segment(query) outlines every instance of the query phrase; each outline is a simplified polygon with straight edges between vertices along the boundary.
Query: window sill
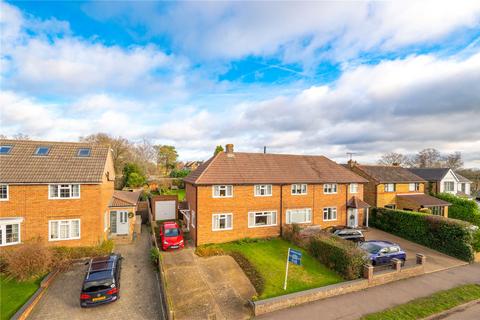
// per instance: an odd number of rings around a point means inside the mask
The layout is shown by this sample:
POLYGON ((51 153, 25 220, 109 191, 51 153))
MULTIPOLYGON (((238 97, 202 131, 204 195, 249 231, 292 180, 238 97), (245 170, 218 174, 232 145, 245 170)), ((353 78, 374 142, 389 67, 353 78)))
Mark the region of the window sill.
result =
POLYGON ((0 244, 0 247, 4 247, 8 246, 17 245, 21 244, 20 240, 19 242, 11 243, 0 244))
POLYGON ((49 239, 49 242, 64 241, 76 240, 80 240, 81 238, 79 237, 77 238, 73 238, 57 239, 49 239))

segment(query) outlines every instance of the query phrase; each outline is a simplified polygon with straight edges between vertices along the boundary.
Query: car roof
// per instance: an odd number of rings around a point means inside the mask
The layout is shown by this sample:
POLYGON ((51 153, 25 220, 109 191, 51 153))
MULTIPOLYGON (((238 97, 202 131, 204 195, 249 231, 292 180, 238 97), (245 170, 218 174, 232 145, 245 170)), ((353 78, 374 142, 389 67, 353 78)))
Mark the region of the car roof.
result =
POLYGON ((370 240, 368 241, 364 241, 367 243, 372 243, 378 245, 382 247, 397 246, 399 246, 398 245, 392 242, 379 240, 370 240))
POLYGON ((116 254, 111 254, 113 255, 92 258, 89 263, 89 268, 85 278, 85 282, 98 280, 105 279, 109 279, 113 278, 113 273, 116 266, 120 257, 120 256, 116 254))
POLYGON ((163 224, 164 228, 179 228, 178 224, 175 222, 164 222, 163 224))

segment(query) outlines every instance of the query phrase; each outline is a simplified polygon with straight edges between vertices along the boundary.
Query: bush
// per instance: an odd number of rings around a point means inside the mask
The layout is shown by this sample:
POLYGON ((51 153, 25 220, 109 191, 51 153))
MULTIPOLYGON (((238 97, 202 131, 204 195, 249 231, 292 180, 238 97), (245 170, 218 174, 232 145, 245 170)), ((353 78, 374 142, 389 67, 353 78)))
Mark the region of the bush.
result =
POLYGON ((150 250, 150 260, 151 260, 153 264, 158 265, 158 264, 160 257, 160 250, 156 247, 152 247, 150 250))
POLYGON ((470 230, 472 224, 459 220, 446 218, 441 216, 429 215, 417 212, 394 210, 383 208, 374 208, 371 213, 370 220, 372 226, 385 231, 431 248, 465 261, 473 261, 474 257, 472 232, 470 230))
POLYGON ((348 280, 359 279, 363 274, 363 266, 368 262, 364 252, 356 246, 353 242, 347 241, 332 235, 325 232, 322 232, 310 238, 308 249, 312 255, 329 268, 336 271, 348 280))
POLYGON ((4 271, 8 276, 20 281, 30 280, 44 275, 50 271, 52 265, 53 259, 52 251, 42 243, 39 241, 30 241, 32 242, 27 242, 20 246, 14 248, 10 248, 6 250, 2 250, 2 258, 4 271))
POLYGON ((469 222, 478 226, 480 226, 480 210, 475 202, 475 201, 463 198, 447 193, 441 193, 436 195, 437 198, 447 201, 453 204, 448 208, 448 215, 450 218, 457 219, 469 222))

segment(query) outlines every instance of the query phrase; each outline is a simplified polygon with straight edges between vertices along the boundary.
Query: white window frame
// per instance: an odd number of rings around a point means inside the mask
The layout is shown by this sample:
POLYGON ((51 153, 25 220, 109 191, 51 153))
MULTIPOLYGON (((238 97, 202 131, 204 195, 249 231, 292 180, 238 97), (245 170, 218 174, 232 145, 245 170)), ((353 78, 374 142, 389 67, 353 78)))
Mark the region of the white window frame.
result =
POLYGON ((215 198, 232 198, 233 196, 233 185, 213 185, 212 188, 212 197, 215 198), (221 189, 224 189, 225 191, 225 196, 221 196, 220 193, 221 189), (230 188, 230 194, 227 193, 229 193, 228 191, 230 188), (218 189, 218 195, 217 192, 216 192, 218 189))
POLYGON ((323 184, 323 193, 326 194, 337 194, 338 190, 338 184, 334 183, 332 184, 323 184))
POLYGON ((275 210, 269 210, 265 211, 262 211, 248 212, 248 228, 254 228, 267 227, 276 226, 277 224, 277 211, 275 210), (255 222, 255 218, 258 216, 270 216, 270 220, 275 222, 274 223, 262 225, 256 225, 255 222))
POLYGON ((409 183, 409 191, 420 191, 420 183, 409 183))
POLYGON ((191 225, 194 229, 196 227, 195 223, 196 219, 196 214, 194 210, 191 210, 191 225))
POLYGON ((444 192, 454 192, 455 190, 455 182, 453 181, 444 181, 444 192), (451 185, 450 184, 452 185, 452 189, 450 190, 447 189, 447 185, 451 185))
POLYGON ((257 197, 265 197, 272 196, 273 190, 273 186, 270 184, 256 184, 258 185, 254 185, 254 196, 257 197), (261 194, 261 190, 265 192, 265 194, 261 194))
POLYGON ((77 240, 81 238, 81 219, 60 219, 58 220, 49 220, 48 223, 48 237, 49 241, 60 241, 77 240), (69 237, 67 238, 60 238, 60 223, 65 223, 63 222, 68 222, 69 232, 69 237), (52 223, 54 222, 58 222, 58 238, 51 238, 51 233, 52 223), (78 237, 72 237, 72 221, 78 221, 78 228, 79 232, 78 237))
POLYGON ((0 201, 9 201, 9 185, 7 184, 0 184, 0 188, 1 187, 5 186, 6 188, 6 198, 0 198, 0 201))
POLYGON ((21 242, 21 223, 23 222, 23 218, 7 218, 1 219, 0 217, 0 223, 1 237, 1 242, 0 247, 15 245, 20 244, 21 242), (6 240, 6 227, 9 225, 18 225, 18 241, 14 242, 11 242, 7 243, 6 240))
POLYGON ((337 208, 335 207, 324 207, 322 213, 323 211, 323 221, 334 221, 338 220, 337 208), (325 217, 327 214, 327 219, 325 219, 325 217), (331 217, 329 218, 328 219, 329 214, 331 217), (334 215, 335 217, 334 219, 333 217, 334 215))
POLYGON ((394 192, 396 191, 396 187, 395 183, 385 183, 384 186, 384 192, 394 192), (390 188, 387 186, 391 186, 389 185, 393 186, 393 188, 391 191, 390 188))
POLYGON ((306 195, 308 192, 308 188, 307 184, 292 184, 291 187, 291 195, 306 195))
MULTIPOLYGON (((231 213, 214 213, 216 214, 212 214, 212 231, 222 231, 233 230, 233 214, 231 213), (229 216, 231 217, 230 222, 231 220, 231 224, 230 227, 222 228, 218 228, 215 225, 215 217, 219 216, 219 220, 223 218, 227 219, 225 218, 228 216, 229 216)), ((225 221, 225 226, 227 225, 225 221)))
POLYGON ((349 186, 349 193, 354 194, 358 193, 359 185, 358 183, 351 183, 349 186))
POLYGON ((303 224, 312 223, 312 209, 310 208, 300 208, 296 209, 290 209, 286 210, 286 224, 290 224, 294 223, 303 224), (305 214, 306 217, 309 218, 309 219, 303 222, 292 222, 291 216, 292 214, 300 212, 301 211, 306 211, 305 214))
POLYGON ((48 187, 48 199, 51 200, 59 200, 76 199, 80 199, 81 197, 81 185, 77 183, 58 183, 56 184, 49 184, 48 187), (61 187, 63 189, 68 189, 60 186, 68 186, 69 191, 70 193, 70 197, 60 197, 61 192, 60 191, 61 187), (58 186, 58 190, 57 195, 56 197, 51 195, 51 188, 54 186, 58 186), (73 196, 73 185, 78 185, 78 196, 73 196))

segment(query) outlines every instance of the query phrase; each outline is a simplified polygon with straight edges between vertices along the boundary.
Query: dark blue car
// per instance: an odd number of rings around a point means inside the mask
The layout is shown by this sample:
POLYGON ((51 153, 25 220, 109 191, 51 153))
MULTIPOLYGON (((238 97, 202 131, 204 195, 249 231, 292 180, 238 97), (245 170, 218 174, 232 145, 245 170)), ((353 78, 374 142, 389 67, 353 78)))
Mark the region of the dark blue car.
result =
POLYGON ((400 246, 392 242, 384 241, 370 240, 372 241, 366 241, 360 244, 359 247, 368 253, 368 257, 372 264, 372 265, 377 266, 375 265, 389 264, 393 258, 401 260, 403 265, 406 259, 406 254, 400 247, 400 246))

